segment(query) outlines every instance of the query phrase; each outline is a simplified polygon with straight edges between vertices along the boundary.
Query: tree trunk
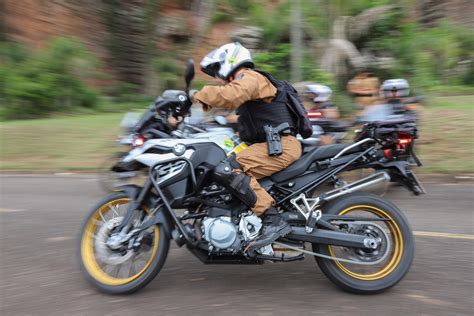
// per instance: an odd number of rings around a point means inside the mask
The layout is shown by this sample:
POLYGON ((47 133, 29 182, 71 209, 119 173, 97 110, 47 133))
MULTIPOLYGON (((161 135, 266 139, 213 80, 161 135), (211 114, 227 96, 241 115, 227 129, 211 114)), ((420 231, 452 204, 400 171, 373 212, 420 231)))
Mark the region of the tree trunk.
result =
POLYGON ((290 37, 291 45, 291 67, 290 78, 291 82, 297 82, 302 80, 301 64, 302 60, 302 46, 301 9, 300 0, 291 0, 292 8, 292 20, 290 37))

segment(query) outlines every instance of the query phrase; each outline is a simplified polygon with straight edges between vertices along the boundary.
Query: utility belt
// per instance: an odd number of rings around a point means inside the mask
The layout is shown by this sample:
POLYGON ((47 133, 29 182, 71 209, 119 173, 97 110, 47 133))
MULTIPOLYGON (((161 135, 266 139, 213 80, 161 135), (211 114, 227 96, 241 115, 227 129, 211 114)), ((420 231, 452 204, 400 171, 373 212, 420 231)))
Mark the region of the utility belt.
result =
POLYGON ((264 128, 269 156, 278 156, 282 154, 282 149, 281 136, 296 136, 295 132, 290 126, 287 122, 281 124, 276 127, 269 125, 264 126, 264 128))

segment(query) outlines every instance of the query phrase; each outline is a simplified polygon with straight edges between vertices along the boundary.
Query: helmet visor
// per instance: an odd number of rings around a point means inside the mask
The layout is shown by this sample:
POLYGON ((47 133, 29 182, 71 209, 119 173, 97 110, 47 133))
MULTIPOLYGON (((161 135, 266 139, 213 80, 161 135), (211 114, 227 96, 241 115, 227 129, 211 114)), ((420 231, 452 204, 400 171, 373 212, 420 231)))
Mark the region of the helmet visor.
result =
POLYGON ((214 49, 205 56, 200 63, 201 70, 208 75, 212 77, 217 77, 217 74, 221 66, 221 65, 225 60, 225 53, 223 52, 219 55, 218 49, 214 49))

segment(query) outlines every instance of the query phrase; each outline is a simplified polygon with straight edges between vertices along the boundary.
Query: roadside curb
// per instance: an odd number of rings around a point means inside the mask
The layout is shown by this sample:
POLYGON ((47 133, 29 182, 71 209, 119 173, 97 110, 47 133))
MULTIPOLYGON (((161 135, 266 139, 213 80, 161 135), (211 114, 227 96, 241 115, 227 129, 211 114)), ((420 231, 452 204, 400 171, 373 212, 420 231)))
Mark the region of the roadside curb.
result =
MULTIPOLYGON (((90 171, 56 171, 58 172, 50 171, 4 171, 0 170, 0 177, 68 177, 96 177, 98 173, 90 171)), ((417 174, 417 176, 421 182, 428 183, 463 184, 474 184, 474 174, 461 174, 457 175, 443 174, 417 174)))

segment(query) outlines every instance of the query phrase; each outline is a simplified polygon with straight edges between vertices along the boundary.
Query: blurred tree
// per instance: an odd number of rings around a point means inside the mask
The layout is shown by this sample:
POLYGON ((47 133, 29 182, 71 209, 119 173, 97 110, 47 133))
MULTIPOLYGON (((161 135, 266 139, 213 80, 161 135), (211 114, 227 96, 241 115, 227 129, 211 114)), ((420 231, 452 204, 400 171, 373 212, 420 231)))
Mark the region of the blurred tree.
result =
POLYGON ((303 49, 302 42, 302 22, 301 7, 300 0, 290 0, 292 7, 292 18, 290 39, 291 41, 291 73, 290 80, 293 82, 297 82, 302 79, 301 70, 301 65, 303 49))
POLYGON ((102 12, 106 26, 110 35, 108 46, 112 65, 119 76, 119 80, 135 85, 138 91, 143 90, 147 81, 146 77, 150 75, 148 71, 153 53, 156 36, 156 21, 159 13, 160 1, 154 0, 132 0, 128 1, 112 0, 102 0, 102 12))
POLYGON ((5 14, 6 16, 5 9, 5 5, 4 1, 0 1, 0 42, 6 40, 7 33, 5 19, 6 19, 5 14))
POLYGON ((214 10, 214 0, 201 0, 195 2, 193 11, 197 19, 197 23, 195 30, 196 30, 192 38, 191 43, 192 46, 197 45, 204 39, 207 30, 208 30, 214 10))

